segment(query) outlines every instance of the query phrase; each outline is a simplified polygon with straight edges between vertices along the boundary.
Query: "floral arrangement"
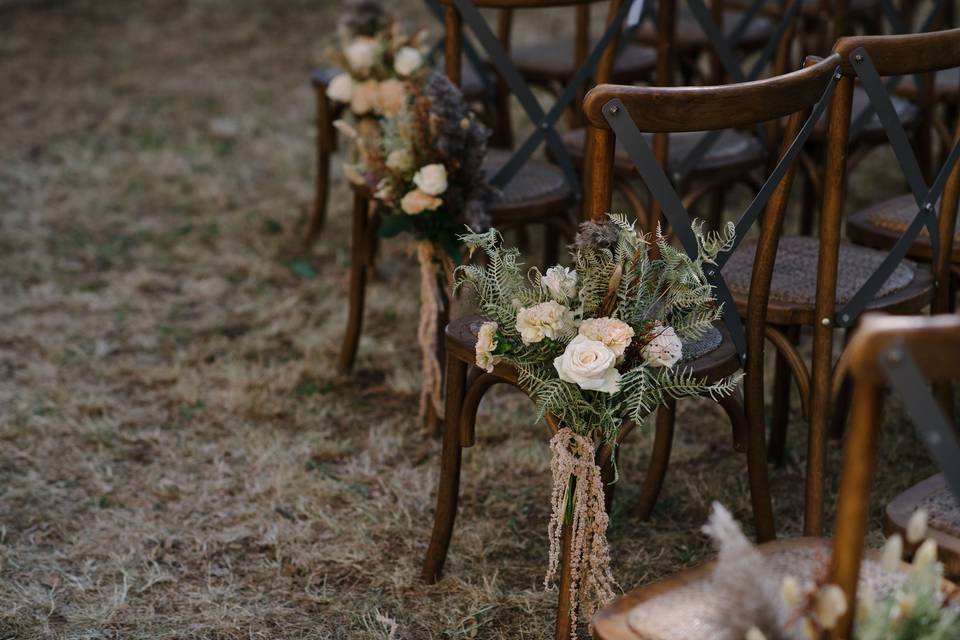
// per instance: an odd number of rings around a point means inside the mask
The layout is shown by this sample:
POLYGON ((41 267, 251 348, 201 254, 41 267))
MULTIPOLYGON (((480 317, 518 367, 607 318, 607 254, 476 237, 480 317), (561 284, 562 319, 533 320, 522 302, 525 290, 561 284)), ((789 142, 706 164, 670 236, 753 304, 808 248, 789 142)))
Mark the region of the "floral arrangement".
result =
POLYGON ((429 73, 404 81, 403 100, 396 112, 378 121, 378 135, 364 135, 341 121, 338 126, 356 140, 357 162, 344 164, 344 173, 351 182, 367 189, 372 195, 380 217, 378 235, 387 238, 408 232, 416 241, 421 274, 421 305, 418 338, 421 346, 423 379, 420 412, 428 417, 427 428, 431 431, 433 418, 442 417, 441 369, 437 351, 438 320, 439 310, 448 304, 447 292, 452 285, 453 264, 460 261, 461 254, 458 236, 465 222, 477 230, 489 226, 486 206, 496 192, 487 181, 483 165, 489 132, 469 110, 460 90, 440 73, 429 73))
POLYGON ((359 120, 369 122, 371 118, 393 116, 401 110, 408 93, 408 82, 413 81, 429 72, 424 51, 425 31, 419 31, 409 37, 400 22, 387 12, 379 0, 353 0, 348 3, 347 12, 340 24, 340 48, 328 52, 328 57, 343 71, 332 79, 327 89, 327 96, 332 100, 349 106, 350 110, 359 120))
MULTIPOLYGON (((817 640, 821 633, 833 629, 850 608, 844 592, 836 585, 826 583, 825 579, 802 583, 791 575, 780 575, 768 566, 764 558, 744 536, 739 526, 724 507, 714 502, 712 514, 704 532, 712 537, 720 555, 712 577, 715 589, 725 593, 730 606, 722 607, 720 625, 730 630, 730 636, 747 640, 817 640)), ((901 583, 880 599, 865 586, 860 586, 852 640, 947 640, 960 637, 960 609, 948 601, 943 592, 943 565, 937 561, 937 545, 933 539, 925 539, 927 518, 925 511, 916 511, 909 524, 906 537, 913 544, 921 543, 909 571, 901 583)), ((902 566, 903 541, 898 533, 889 538, 881 554, 881 565, 886 572, 899 573, 902 566)))
POLYGON ((573 542, 573 579, 570 588, 574 622, 579 608, 589 616, 614 595, 605 533, 607 524, 600 473, 594 459, 597 444, 614 444, 624 421, 641 421, 666 399, 702 395, 720 396, 732 393, 739 381, 738 375, 711 384, 695 378, 681 363, 684 344, 704 337, 722 313, 702 269, 733 241, 733 225, 728 225, 722 233, 706 234, 695 228, 700 254, 694 259, 675 247, 658 231, 652 238, 636 232, 623 215, 609 215, 604 221, 583 223, 572 247, 573 267, 553 266, 544 274, 534 267, 525 273, 517 250, 504 248, 497 230, 462 237, 470 251, 482 250, 487 264, 467 264, 458 269, 458 286, 471 290, 486 321, 480 328, 476 348, 476 365, 490 372, 501 362, 516 368, 520 386, 536 403, 541 417, 547 416, 560 427, 551 442, 553 479, 552 518, 549 530, 552 557, 545 584, 552 582, 558 563, 562 526, 570 526, 573 542))

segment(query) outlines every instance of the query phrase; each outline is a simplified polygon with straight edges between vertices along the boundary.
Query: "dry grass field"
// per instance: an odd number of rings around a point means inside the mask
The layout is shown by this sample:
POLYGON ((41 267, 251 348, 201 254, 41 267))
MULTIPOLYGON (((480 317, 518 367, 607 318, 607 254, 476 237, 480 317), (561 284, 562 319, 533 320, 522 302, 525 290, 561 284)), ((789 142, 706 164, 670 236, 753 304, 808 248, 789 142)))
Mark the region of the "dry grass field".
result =
MULTIPOLYGON (((461 511, 444 580, 432 587, 420 584, 417 569, 429 537, 440 446, 422 436, 417 418, 416 262, 400 242, 385 243, 380 274, 373 285, 357 370, 350 378, 335 374, 335 360, 345 316, 348 192, 337 179, 327 232, 308 254, 299 250, 312 176, 312 94, 306 78, 330 44, 339 1, 165 0, 132 3, 115 0, 0 0, 0 638, 391 638, 544 638, 551 634, 555 592, 543 591, 549 478, 545 432, 524 396, 498 390, 483 404, 476 447, 465 454, 461 511)), ((633 512, 650 440, 637 432, 621 450, 621 485, 610 535, 616 576, 625 590, 696 563, 710 554, 700 529, 712 500, 722 500, 745 523, 750 517, 744 456, 734 453, 722 413, 707 400, 681 404, 676 448, 664 493, 652 520, 642 523, 633 512)), ((907 424, 890 410, 874 516, 886 499, 931 469, 907 424)), ((804 431, 798 417, 787 463, 771 470, 779 531, 800 532, 804 431)), ((896 181, 880 180, 892 161, 881 152, 859 172, 859 198, 896 191, 896 181)), ((532 38, 568 24, 562 12, 521 31, 532 38)), ((417 0, 403 0, 404 16, 428 22, 417 0)), ((834 481, 838 456, 834 445, 830 465, 834 481)))

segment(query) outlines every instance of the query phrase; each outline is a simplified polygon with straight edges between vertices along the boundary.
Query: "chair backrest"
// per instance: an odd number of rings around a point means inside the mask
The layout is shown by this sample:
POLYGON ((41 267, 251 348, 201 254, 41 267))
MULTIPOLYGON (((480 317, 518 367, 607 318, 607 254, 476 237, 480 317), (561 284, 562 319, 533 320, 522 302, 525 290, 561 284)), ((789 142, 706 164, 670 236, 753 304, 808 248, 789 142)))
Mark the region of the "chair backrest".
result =
POLYGON ((654 134, 741 128, 789 117, 776 167, 736 224, 735 244, 717 257, 717 264, 707 268, 706 275, 724 308, 722 316, 746 368, 748 388, 746 407, 749 420, 763 425, 763 361, 765 316, 777 249, 798 155, 827 106, 839 78, 837 55, 822 60, 809 59, 804 69, 770 79, 715 87, 639 87, 604 85, 593 88, 583 103, 593 155, 586 160, 587 173, 584 216, 592 220, 610 210, 615 142, 627 152, 655 201, 659 204, 676 237, 691 257, 699 250, 691 228, 692 219, 640 130, 654 134), (756 252, 744 327, 721 269, 764 210, 756 252))
POLYGON ((852 413, 844 453, 829 580, 846 591, 849 612, 830 636, 837 639, 849 637, 859 574, 869 517, 870 491, 875 471, 877 436, 883 422, 881 409, 884 387, 889 386, 902 402, 931 456, 943 472, 954 493, 960 496, 960 439, 928 388, 927 383, 960 378, 960 316, 950 314, 926 317, 867 315, 848 347, 849 372, 853 381, 852 413))
MULTIPOLYGON (((606 82, 611 76, 620 35, 632 2, 624 0, 610 0, 605 31, 593 49, 585 58, 577 71, 553 106, 545 112, 512 62, 504 42, 490 28, 478 8, 497 8, 509 11, 516 9, 576 6, 582 7, 605 0, 441 0, 445 13, 445 62, 447 75, 456 85, 460 83, 461 56, 466 40, 463 33, 464 23, 470 29, 511 94, 515 96, 534 125, 534 130, 519 146, 508 161, 490 180, 493 185, 503 189, 544 141, 563 171, 568 185, 576 194, 580 194, 580 181, 572 160, 555 127, 556 123, 583 88, 594 78, 599 82, 606 82)), ((581 9, 577 31, 575 49, 583 49, 588 37, 586 13, 581 9)), ((509 35, 510 14, 501 14, 500 35, 505 37, 509 35)))

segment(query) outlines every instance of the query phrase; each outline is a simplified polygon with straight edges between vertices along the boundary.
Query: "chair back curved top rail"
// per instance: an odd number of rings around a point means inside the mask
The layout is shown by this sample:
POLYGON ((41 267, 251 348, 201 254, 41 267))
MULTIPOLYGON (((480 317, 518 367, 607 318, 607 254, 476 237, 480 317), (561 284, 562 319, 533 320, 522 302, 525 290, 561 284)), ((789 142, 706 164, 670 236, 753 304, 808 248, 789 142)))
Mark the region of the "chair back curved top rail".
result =
POLYGON ((793 174, 794 161, 829 102, 839 76, 837 71, 838 59, 832 56, 823 60, 810 58, 805 69, 771 79, 714 87, 634 87, 601 84, 587 95, 584 104, 594 156, 588 164, 586 218, 597 218, 609 209, 612 192, 612 168, 615 138, 626 150, 680 242, 691 256, 697 255, 698 247, 692 231, 692 219, 640 131, 667 133, 696 130, 709 131, 760 124, 786 116, 790 118, 779 161, 766 182, 735 225, 737 232, 734 245, 719 255, 715 266, 706 273, 724 307, 724 320, 744 362, 754 346, 763 352, 762 315, 769 289, 779 232, 793 174), (763 227, 751 291, 751 303, 760 315, 758 340, 748 339, 732 296, 720 270, 766 207, 770 223, 763 227))
POLYGON ((868 315, 864 317, 861 327, 849 345, 849 368, 854 384, 851 421, 844 455, 829 580, 839 585, 847 594, 848 613, 830 636, 836 640, 849 637, 864 542, 869 520, 869 497, 874 475, 877 438, 882 421, 881 411, 883 388, 888 384, 901 400, 933 459, 944 473, 955 495, 960 496, 960 436, 943 414, 926 383, 960 378, 960 317, 953 315, 923 317, 868 315))
MULTIPOLYGON (((544 141, 563 172, 568 186, 576 196, 580 197, 580 181, 572 159, 561 137, 555 128, 555 124, 586 85, 595 77, 597 82, 605 82, 611 77, 621 31, 633 3, 625 0, 610 0, 605 29, 602 35, 549 111, 543 109, 511 60, 504 43, 493 33, 478 7, 494 7, 503 9, 587 6, 600 0, 442 0, 445 11, 445 55, 446 73, 454 83, 458 85, 462 50, 466 41, 463 32, 464 22, 469 27, 510 93, 515 96, 534 126, 533 130, 491 179, 491 183, 498 188, 504 188, 544 141)), ((578 20, 576 47, 583 54, 585 36, 586 20, 578 20)), ((501 28, 501 36, 510 30, 501 28)))

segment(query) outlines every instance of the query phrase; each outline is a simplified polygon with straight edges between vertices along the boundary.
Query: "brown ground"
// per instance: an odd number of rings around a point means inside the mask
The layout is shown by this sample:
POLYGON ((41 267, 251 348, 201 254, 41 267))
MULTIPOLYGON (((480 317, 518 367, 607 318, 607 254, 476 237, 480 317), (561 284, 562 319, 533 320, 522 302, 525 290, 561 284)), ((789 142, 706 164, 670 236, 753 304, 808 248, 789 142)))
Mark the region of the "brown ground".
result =
MULTIPOLYGON (((310 198, 312 98, 306 76, 326 45, 340 3, 302 0, 266 4, 251 0, 11 2, 0 2, 0 510, 0 638, 544 638, 550 633, 554 593, 544 592, 548 452, 527 400, 515 393, 497 392, 484 404, 477 447, 465 454, 462 509, 444 581, 427 588, 416 579, 432 516, 440 444, 420 436, 417 414, 416 272, 400 243, 388 246, 384 260, 392 265, 373 287, 357 373, 340 378, 332 369, 344 318, 347 193, 336 187, 328 232, 308 257, 297 255, 303 204, 310 198)), ((643 523, 632 512, 649 442, 634 436, 622 451, 623 482, 610 535, 617 577, 626 589, 694 564, 709 553, 699 529, 711 500, 720 500, 749 521, 744 456, 733 454, 727 426, 709 401, 683 403, 673 464, 656 517, 643 523)), ((930 470, 908 427, 898 421, 887 430, 878 503, 930 470)), ((794 429, 789 462, 773 474, 779 530, 786 535, 800 531, 802 429, 794 429)))

